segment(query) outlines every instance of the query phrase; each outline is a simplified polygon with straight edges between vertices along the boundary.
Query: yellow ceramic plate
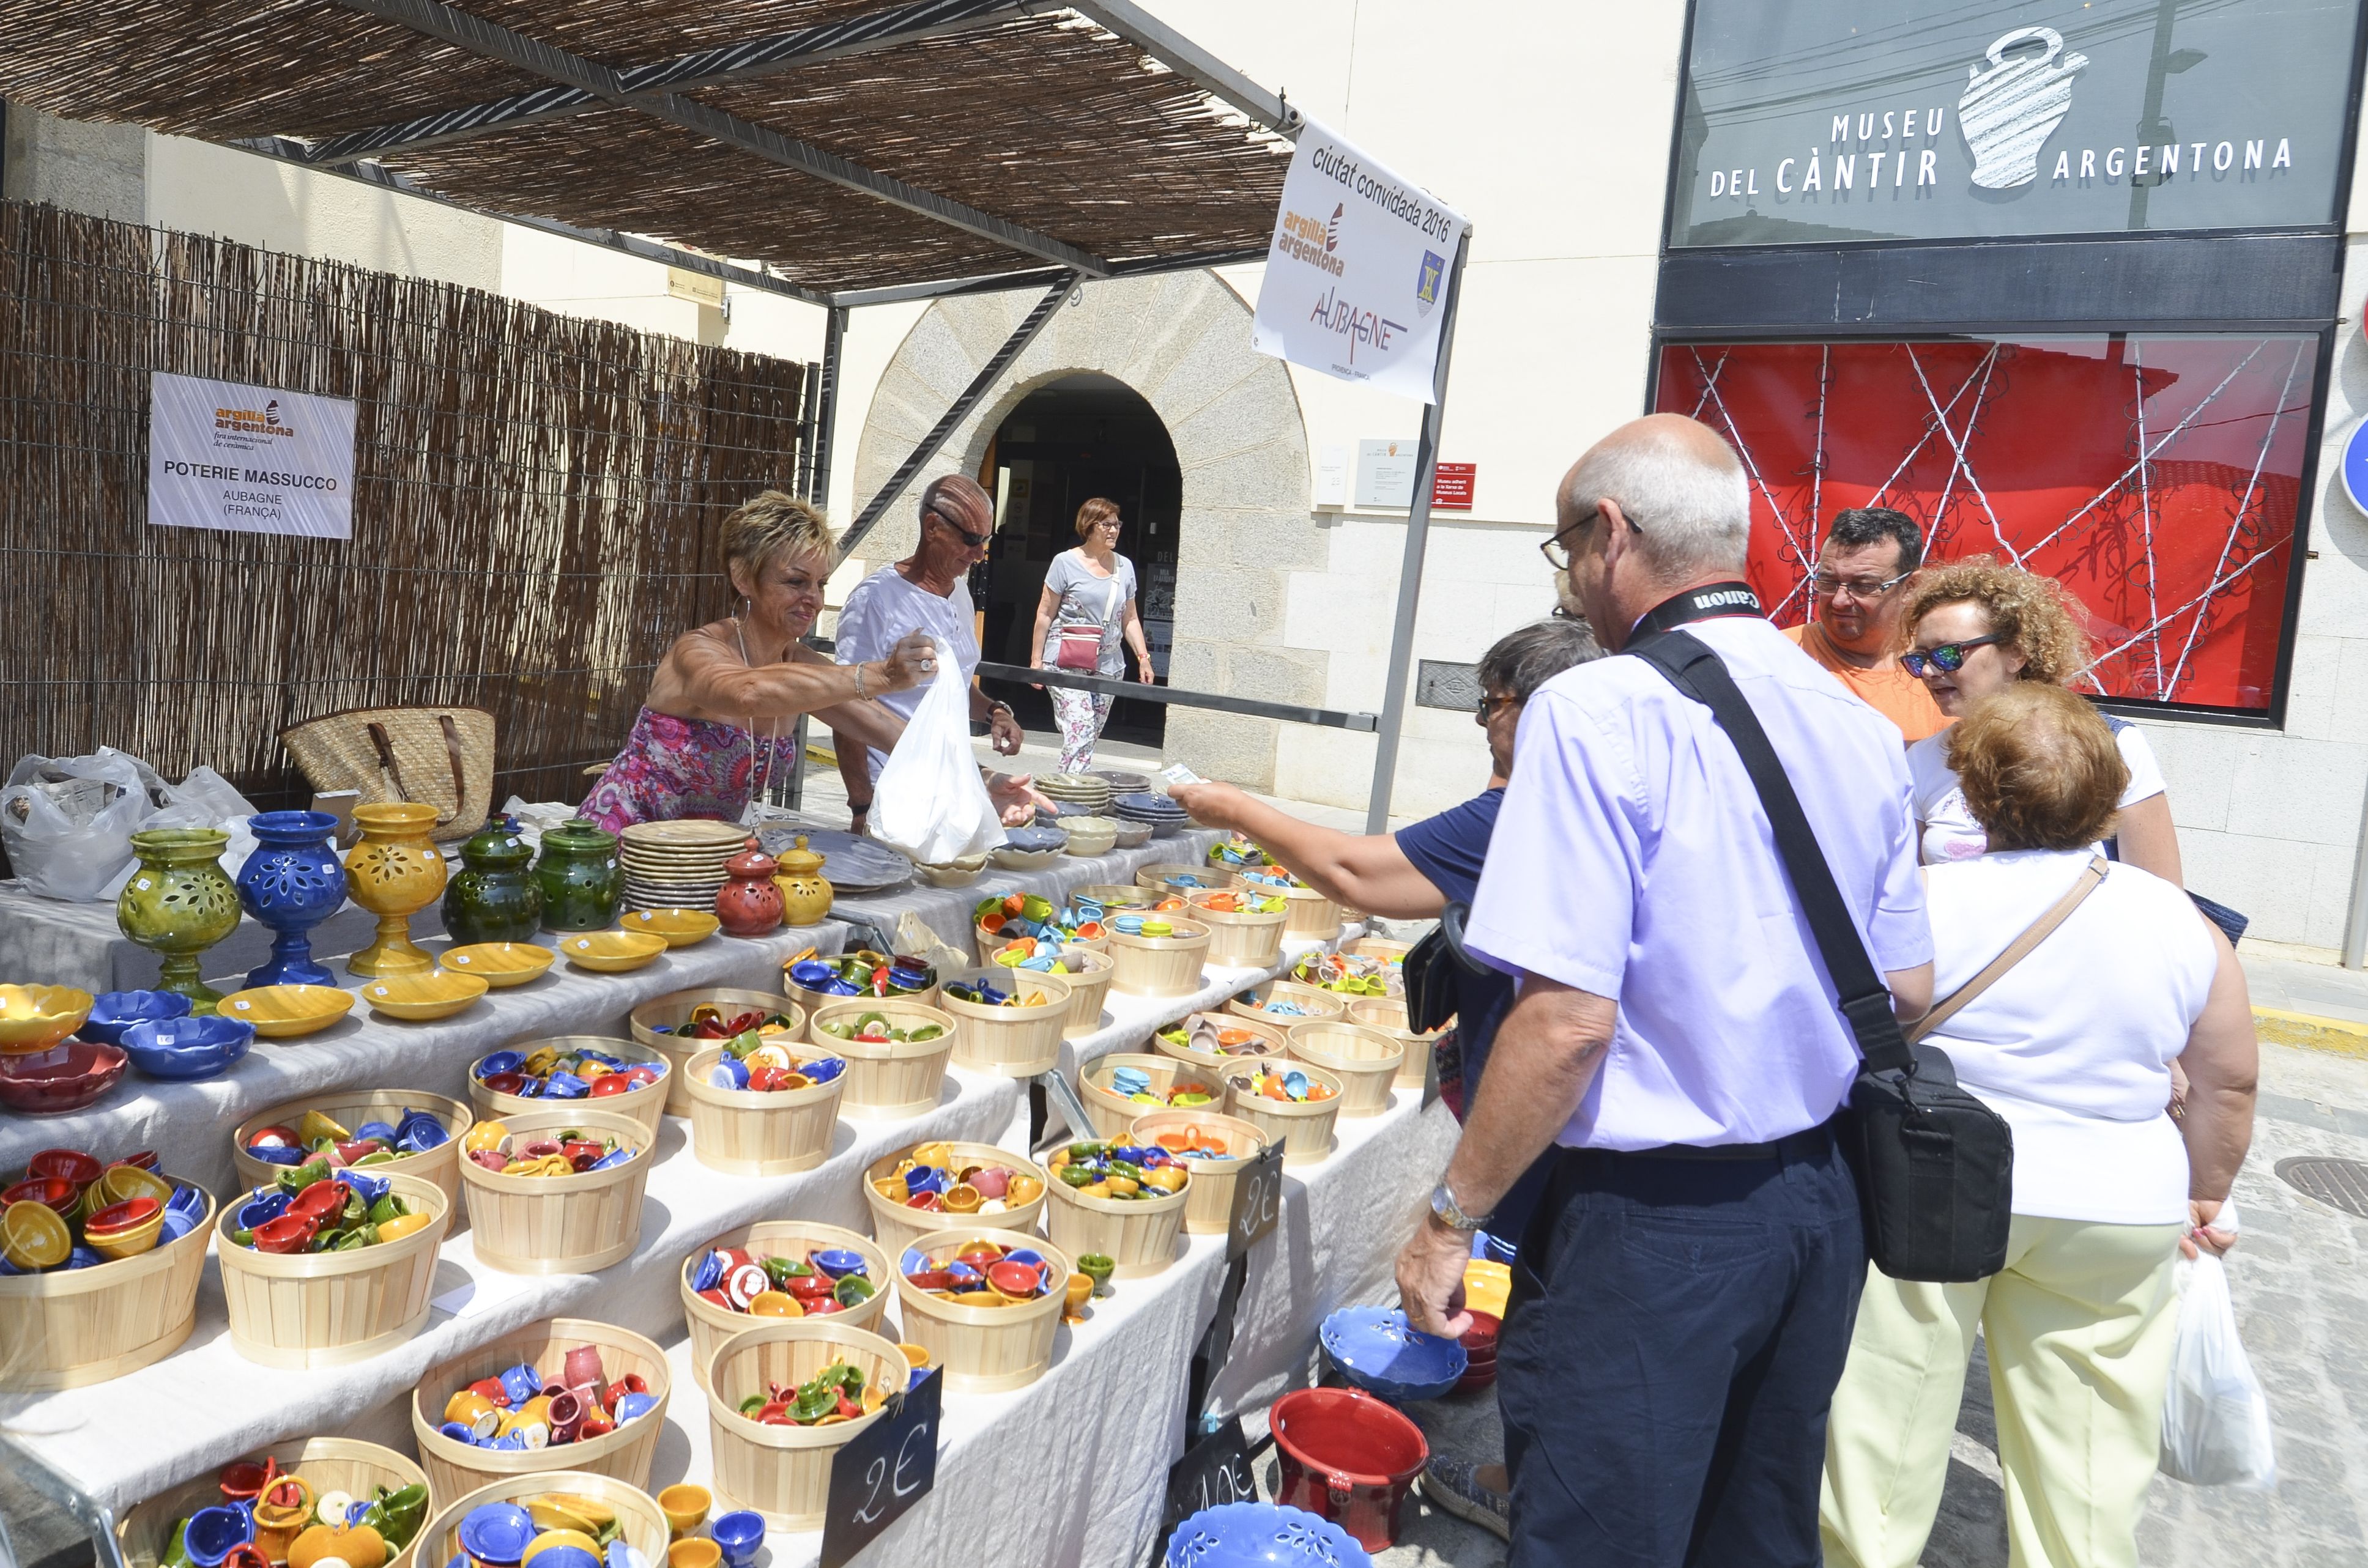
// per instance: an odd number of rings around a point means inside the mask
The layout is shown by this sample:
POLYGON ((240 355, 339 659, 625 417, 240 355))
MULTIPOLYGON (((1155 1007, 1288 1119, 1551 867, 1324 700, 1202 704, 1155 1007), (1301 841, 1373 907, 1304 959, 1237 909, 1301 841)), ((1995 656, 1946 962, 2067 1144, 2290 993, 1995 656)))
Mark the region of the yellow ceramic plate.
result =
POLYGON ((720 930, 720 920, 714 914, 686 908, 661 908, 627 912, 619 923, 624 932, 655 934, 664 937, 668 949, 689 947, 705 939, 720 930))
POLYGON ((495 989, 525 984, 544 973, 557 959, 553 949, 530 943, 482 943, 449 949, 438 960, 441 965, 459 973, 477 975, 495 989))
POLYGON ((583 933, 569 936, 561 942, 560 949, 572 964, 584 969, 606 972, 618 972, 639 969, 667 949, 668 938, 656 934, 618 930, 583 933))
POLYGON ((428 1021, 455 1015, 485 994, 489 983, 482 976, 439 970, 387 977, 369 982, 360 988, 362 999, 382 1016, 410 1021, 428 1021))
POLYGON ((91 993, 63 985, 0 984, 0 1052, 17 1054, 47 1051, 67 1038, 85 1022, 96 1000, 91 993))
POLYGON ((269 1039, 295 1038, 316 1032, 347 1015, 355 1004, 354 993, 334 986, 287 984, 241 990, 222 998, 216 1008, 220 1016, 252 1023, 259 1036, 269 1039))

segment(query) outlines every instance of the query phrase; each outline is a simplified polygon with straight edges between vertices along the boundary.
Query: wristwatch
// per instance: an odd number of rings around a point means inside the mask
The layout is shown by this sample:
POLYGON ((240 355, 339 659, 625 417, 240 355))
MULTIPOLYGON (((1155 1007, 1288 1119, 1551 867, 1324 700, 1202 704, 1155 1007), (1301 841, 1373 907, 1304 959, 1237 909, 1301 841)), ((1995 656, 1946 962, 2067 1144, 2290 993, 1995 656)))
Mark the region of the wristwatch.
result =
POLYGON ((1466 1215, 1443 1179, 1434 1187, 1429 1201, 1432 1215, 1450 1229, 1465 1233, 1474 1233, 1485 1227, 1490 1216, 1474 1217, 1466 1215))

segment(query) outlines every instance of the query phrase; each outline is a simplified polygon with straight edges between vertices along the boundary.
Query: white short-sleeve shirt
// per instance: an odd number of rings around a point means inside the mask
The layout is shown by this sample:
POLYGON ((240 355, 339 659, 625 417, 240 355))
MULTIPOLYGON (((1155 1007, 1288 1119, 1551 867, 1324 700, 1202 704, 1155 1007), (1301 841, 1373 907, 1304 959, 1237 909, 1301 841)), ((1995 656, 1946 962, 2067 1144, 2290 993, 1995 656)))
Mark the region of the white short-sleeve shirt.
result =
MULTIPOLYGON (((849 594, 837 620, 835 658, 843 665, 882 660, 901 639, 916 631, 928 631, 941 650, 950 650, 959 665, 965 686, 972 680, 982 656, 974 628, 974 608, 964 581, 957 579, 951 596, 940 596, 910 583, 892 563, 866 576, 849 594)), ((877 695, 876 699, 909 721, 930 685, 925 681, 901 691, 877 695)), ((888 755, 874 747, 869 751, 869 774, 876 781, 888 755)))
MULTIPOLYGON (((1971 813, 1956 775, 1946 761, 1945 745, 1949 732, 1945 730, 1909 745, 1907 752, 1918 823, 1921 824, 1920 850, 1924 864, 1936 865, 1978 858, 1987 852, 1987 833, 1971 813)), ((2115 731, 2116 743, 2131 778, 2117 803, 2121 809, 2165 793, 2166 785, 2141 728, 2128 723, 2115 731)))
MULTIPOLYGON (((1826 1122, 1844 1101, 1860 1060, 1741 758, 1708 710, 1638 658, 1616 655, 1571 669, 1547 682, 1525 705, 1508 786, 1467 929, 1467 946, 1504 971, 1545 976, 1619 1002, 1616 1030, 1600 1072, 1559 1139, 1563 1144, 1615 1149, 1769 1142, 1826 1122)), ((1931 959, 1898 732, 1764 619, 1731 617, 1686 627, 1721 656, 1786 768, 1877 970, 1908 970, 1931 959)))

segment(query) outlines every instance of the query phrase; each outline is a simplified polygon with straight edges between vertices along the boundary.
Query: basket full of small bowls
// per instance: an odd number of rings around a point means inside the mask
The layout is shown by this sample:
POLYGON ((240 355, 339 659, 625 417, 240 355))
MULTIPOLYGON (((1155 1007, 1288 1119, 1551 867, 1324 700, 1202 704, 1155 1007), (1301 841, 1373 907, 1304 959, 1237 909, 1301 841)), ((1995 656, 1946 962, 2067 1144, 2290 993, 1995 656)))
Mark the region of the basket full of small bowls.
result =
POLYGON ((1174 1108, 1222 1111, 1224 1092, 1217 1074, 1163 1053, 1112 1052, 1082 1066, 1076 1076, 1081 1097, 1097 1136, 1107 1139, 1122 1137, 1137 1118, 1152 1111, 1174 1108))
POLYGON ((945 979, 940 990, 940 1006, 959 1023, 953 1058, 956 1066, 1011 1077, 1028 1077, 1055 1068, 1071 1014, 1072 991, 1065 978, 1050 972, 995 966, 990 971, 945 979))
POLYGON ((1239 1118, 1201 1110, 1155 1110, 1135 1119, 1126 1133, 1128 1142, 1160 1149, 1191 1173, 1184 1215, 1184 1230, 1190 1233, 1224 1234, 1230 1230, 1235 1183, 1248 1163, 1270 1145, 1268 1136, 1255 1125, 1239 1118))
POLYGON ((129 1509, 118 1528, 118 1541, 131 1568, 214 1563, 231 1568, 285 1563, 290 1568, 312 1568, 335 1561, 354 1568, 406 1568, 421 1560, 415 1549, 431 1508, 431 1488, 423 1471, 404 1456, 379 1445, 339 1437, 316 1437, 277 1444, 155 1494, 129 1509))
POLYGON ((662 1431, 672 1381, 664 1352, 654 1342, 614 1325, 574 1318, 552 1318, 518 1329, 433 1367, 414 1389, 409 1415, 417 1449, 436 1495, 455 1497, 506 1477, 556 1469, 594 1472, 645 1488, 662 1431))
POLYGON ((939 973, 926 959, 912 955, 890 955, 861 949, 856 952, 825 957, 809 955, 790 960, 783 967, 787 993, 809 1016, 819 1007, 846 1000, 903 998, 925 1005, 936 1005, 939 973))
POLYGON ((1162 1272, 1173 1264, 1189 1199, 1192 1168, 1157 1144, 1136 1144, 1122 1138, 1112 1141, 1081 1141, 1054 1149, 1044 1163, 1053 1181, 1046 1215, 1046 1232, 1054 1245, 1072 1257, 1097 1255, 1113 1259, 1112 1278, 1143 1278, 1162 1272))
POLYGON ((1286 901, 1289 912, 1283 931, 1284 939, 1328 943, 1339 936, 1341 928, 1341 907, 1336 901, 1276 868, 1245 868, 1235 873, 1236 886, 1264 893, 1280 893, 1286 901))
POLYGON ((734 1335, 780 1320, 829 1319, 858 1329, 878 1330, 889 1295, 890 1254, 876 1242, 838 1227, 797 1221, 760 1221, 718 1236, 686 1258, 679 1273, 679 1290, 692 1339, 691 1360, 695 1378, 705 1390, 715 1352, 734 1335))
POLYGON ((842 1447, 876 1421, 890 1397, 906 1389, 911 1367, 896 1343, 841 1318, 823 1317, 791 1321, 760 1319, 723 1343, 715 1353, 708 1397, 715 1490, 727 1506, 755 1510, 775 1530, 814 1530, 823 1525, 834 1461, 842 1447))
POLYGON ((1347 1021, 1390 1036, 1405 1046, 1405 1055, 1394 1082, 1395 1087, 1420 1089, 1427 1082, 1437 1040, 1445 1028, 1419 1034, 1410 1028, 1406 1004, 1401 999, 1391 997, 1362 997, 1350 1000, 1346 1010, 1347 1021))
POLYGON ((225 1203, 214 1229, 233 1346, 246 1359, 288 1369, 335 1367, 374 1357, 405 1341, 426 1325, 440 1244, 446 1233, 450 1207, 441 1187, 416 1177, 351 1165, 336 1170, 320 1158, 280 1169, 274 1179, 225 1203))
POLYGON ((1289 910, 1281 897, 1247 889, 1201 890, 1186 895, 1185 905, 1190 917, 1209 926, 1212 932, 1208 961, 1232 967, 1267 969, 1281 958, 1282 934, 1289 910))
POLYGON ((1230 887, 1234 880, 1230 872, 1189 862, 1156 862, 1139 867, 1134 875, 1135 885, 1156 895, 1156 899, 1187 896, 1191 892, 1230 887))
POLYGON ((1343 1085, 1338 1114, 1348 1119, 1383 1114, 1391 1108, 1393 1085, 1406 1056, 1405 1043, 1386 1032, 1339 1019, 1316 1019, 1294 1025, 1286 1031, 1290 1056, 1326 1071, 1343 1085))
POLYGON ((908 1339, 928 1351, 953 1392, 1007 1392, 1035 1381, 1049 1367, 1073 1267, 1067 1255, 1053 1244, 1010 1230, 972 1226, 936 1233, 899 1252, 897 1287, 900 1318, 908 1339))
POLYGON ((1047 1173, 1032 1162, 992 1145, 933 1140, 874 1162, 865 1172, 866 1194, 875 1237, 891 1255, 944 1230, 982 1224, 1021 1233, 1038 1227, 1047 1201, 1047 1173))
POLYGON ((320 1159, 334 1170, 352 1165, 380 1174, 398 1174, 431 1182, 446 1194, 453 1230, 463 1222, 459 1167, 461 1140, 476 1119, 469 1107, 450 1097, 417 1091, 335 1091, 275 1105, 239 1125, 233 1136, 233 1161, 240 1181, 250 1187, 276 1181, 281 1172, 320 1159))
POLYGON ((203 1189, 154 1171, 153 1153, 107 1165, 85 1151, 54 1149, 37 1152, 0 1193, 0 1392, 46 1392, 105 1381, 154 1363, 177 1348, 189 1335, 215 1204, 203 1189))
POLYGON ((470 1069, 470 1094, 476 1117, 489 1120, 566 1104, 580 1104, 640 1119, 654 1136, 658 1131, 671 1089, 672 1063, 660 1052, 607 1037, 564 1036, 522 1041, 480 1059, 470 1069))
POLYGON ((631 1255, 639 1240, 644 1193, 655 1140, 639 1119, 597 1109, 552 1108, 475 1124, 465 1138, 461 1171, 478 1260, 503 1272, 530 1275, 598 1271, 631 1255))
POLYGON ((1286 1059, 1259 1059, 1226 1066, 1222 1074, 1226 1091, 1223 1112, 1251 1123, 1270 1140, 1285 1146, 1284 1164, 1289 1166, 1317 1163, 1330 1155, 1342 1090, 1339 1079, 1318 1066, 1286 1059))
POLYGON ((1338 994, 1345 1002, 1403 996, 1403 979, 1401 967, 1373 955, 1315 950, 1300 956, 1288 973, 1291 981, 1338 994))
POLYGON ((995 963, 1002 951, 1023 945, 1030 956, 1047 947, 1054 950, 1081 947, 1108 951, 1108 932, 1103 921, 1106 906, 1097 900, 1072 893, 1060 904, 1035 893, 1014 892, 988 896, 973 907, 973 918, 975 946, 980 964, 995 963))
POLYGON ((847 1079, 840 1108, 842 1114, 872 1119, 905 1119, 936 1108, 961 1027, 944 1009, 901 999, 857 999, 833 1003, 816 1009, 809 1019, 807 1034, 814 1043, 845 1057, 847 1079))
POLYGON ((779 1176, 812 1169, 829 1156, 846 1082, 847 1061, 825 1046, 746 1036, 700 1051, 686 1066, 691 1098, 691 1142, 698 1163, 732 1175, 779 1176))
POLYGON ((502 1478, 448 1503, 439 1498, 439 1510, 423 1530, 416 1547, 420 1567, 507 1568, 531 1560, 540 1568, 666 1568, 671 1530, 666 1516, 652 1495, 622 1480, 596 1472, 563 1471, 553 1465, 535 1473, 502 1478))
POLYGON ((665 1111, 688 1118, 691 1104, 682 1070, 691 1056, 713 1044, 748 1033, 795 1040, 804 1031, 806 1010, 786 994, 733 988, 697 988, 668 994, 632 1009, 629 1016, 629 1029, 635 1043, 660 1052, 671 1065, 665 1111))
POLYGON ((1161 911, 1129 911, 1110 915, 1111 955, 1115 964, 1110 988, 1116 993, 1150 997, 1190 995, 1202 987, 1201 970, 1210 947, 1211 930, 1206 925, 1161 911))
POLYGON ((1238 1059, 1285 1055, 1287 1045, 1285 1029, 1281 1026, 1232 1013, 1197 1013, 1156 1030, 1151 1042, 1156 1051, 1214 1073, 1238 1059))
POLYGON ((1280 979, 1267 982, 1232 998, 1227 1005, 1227 1011, 1284 1029, 1306 1021, 1344 1017, 1348 998, 1315 986, 1280 979))

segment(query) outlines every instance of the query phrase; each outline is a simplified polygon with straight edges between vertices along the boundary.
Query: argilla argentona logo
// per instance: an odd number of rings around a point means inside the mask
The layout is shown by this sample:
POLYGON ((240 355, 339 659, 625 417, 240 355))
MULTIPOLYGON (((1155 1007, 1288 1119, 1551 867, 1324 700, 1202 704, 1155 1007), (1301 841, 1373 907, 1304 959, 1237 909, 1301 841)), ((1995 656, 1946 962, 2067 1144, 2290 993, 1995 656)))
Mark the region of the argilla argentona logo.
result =
POLYGON ((2002 190, 2031 183, 2037 176, 2039 157, 2045 142, 2070 111, 2075 76, 2089 63, 2087 56, 2077 51, 2058 61, 2064 43, 2061 34, 2042 26, 2013 29, 1992 42, 1987 51, 1987 67, 1969 66, 1969 83, 1958 104, 1960 130, 1975 159, 1972 184, 1985 189, 2002 190), (2032 41, 2044 45, 2042 52, 2008 53, 2032 41))

